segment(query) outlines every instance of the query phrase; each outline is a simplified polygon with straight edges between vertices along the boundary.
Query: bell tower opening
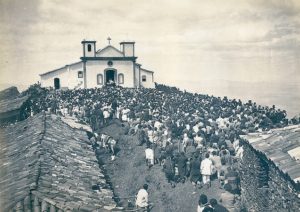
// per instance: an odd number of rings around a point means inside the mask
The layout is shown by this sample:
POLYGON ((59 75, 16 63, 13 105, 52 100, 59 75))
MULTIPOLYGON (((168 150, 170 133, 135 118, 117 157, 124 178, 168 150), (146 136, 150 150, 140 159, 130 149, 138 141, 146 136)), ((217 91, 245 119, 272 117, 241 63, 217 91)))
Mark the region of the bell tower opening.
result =
POLYGON ((96 51, 96 41, 88 41, 84 40, 81 42, 83 46, 83 57, 95 57, 96 51))

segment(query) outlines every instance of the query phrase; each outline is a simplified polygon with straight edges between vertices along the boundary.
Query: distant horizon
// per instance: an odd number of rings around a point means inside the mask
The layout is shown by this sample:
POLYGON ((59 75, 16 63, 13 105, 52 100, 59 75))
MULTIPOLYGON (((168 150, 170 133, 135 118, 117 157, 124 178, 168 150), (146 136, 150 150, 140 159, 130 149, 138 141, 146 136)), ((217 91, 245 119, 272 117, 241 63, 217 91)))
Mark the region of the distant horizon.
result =
POLYGON ((29 0, 25 1, 12 0, 8 1, 0 1, 0 31, 1 41, 0 64, 0 84, 17 84, 23 88, 40 80, 38 75, 80 60, 83 53, 81 41, 85 39, 96 41, 97 50, 108 45, 108 36, 111 45, 118 48, 119 42, 131 40, 135 42, 135 53, 138 62, 148 69, 154 71, 154 81, 192 91, 203 92, 219 96, 237 97, 242 99, 252 98, 262 104, 269 104, 273 102, 292 114, 299 113, 300 103, 300 28, 300 0, 244 0, 214 0, 188 0, 184 1, 164 0, 157 1, 151 0, 124 0, 120 1, 102 0, 91 0, 87 3, 80 0, 51 1, 45 0, 29 0))

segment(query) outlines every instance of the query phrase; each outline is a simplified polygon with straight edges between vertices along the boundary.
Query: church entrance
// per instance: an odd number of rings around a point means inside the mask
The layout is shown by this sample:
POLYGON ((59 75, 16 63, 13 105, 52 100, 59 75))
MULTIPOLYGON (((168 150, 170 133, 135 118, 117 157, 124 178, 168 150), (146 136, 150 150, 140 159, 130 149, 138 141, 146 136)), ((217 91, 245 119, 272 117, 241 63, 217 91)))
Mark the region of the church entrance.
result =
POLYGON ((111 69, 107 70, 106 69, 105 75, 106 81, 105 79, 105 84, 108 85, 115 85, 116 81, 116 71, 111 69))
POLYGON ((54 78, 54 88, 56 89, 60 89, 60 79, 58 78, 54 78))

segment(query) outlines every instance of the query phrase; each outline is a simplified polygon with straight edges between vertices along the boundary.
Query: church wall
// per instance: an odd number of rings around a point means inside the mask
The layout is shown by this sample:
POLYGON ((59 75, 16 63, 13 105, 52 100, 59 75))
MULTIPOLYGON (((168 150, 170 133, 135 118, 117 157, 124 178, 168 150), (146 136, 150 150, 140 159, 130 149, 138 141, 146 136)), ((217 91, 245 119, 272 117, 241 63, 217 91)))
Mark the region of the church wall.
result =
MULTIPOLYGON (((79 62, 67 65, 58 69, 45 73, 41 75, 41 85, 44 87, 55 87, 54 82, 55 77, 59 79, 59 87, 63 89, 67 88, 69 89, 90 88, 101 87, 106 84, 106 70, 112 69, 116 71, 115 80, 116 85, 132 88, 142 86, 148 88, 154 88, 155 86, 152 72, 142 69, 140 64, 136 64, 135 61, 137 57, 135 57, 134 42, 120 42, 122 51, 110 45, 109 45, 102 49, 99 49, 96 54, 96 46, 95 41, 84 41, 80 42, 83 44, 83 54, 79 62), (142 83, 142 75, 146 76, 146 81, 142 83), (118 81, 122 81, 123 78, 123 82, 121 85, 118 81), (98 80, 103 82, 98 85, 98 80), (107 64, 111 60, 113 64, 107 64), (79 71, 82 72, 79 78, 79 71)), ((107 76, 112 77, 113 72, 108 72, 107 76)), ((58 81, 55 79, 56 85, 58 85, 58 81)))
POLYGON ((60 86, 63 87, 68 87, 68 72, 67 67, 63 67, 63 68, 57 70, 53 72, 51 72, 42 76, 41 77, 41 86, 44 87, 54 87, 54 78, 59 78, 60 80, 60 86))
POLYGON ((84 76, 81 78, 78 77, 78 72, 81 71, 83 72, 83 64, 81 61, 80 63, 71 65, 70 67, 69 74, 69 80, 68 87, 72 89, 74 88, 78 89, 79 88, 84 88, 84 76))
POLYGON ((83 51, 83 56, 88 57, 93 57, 95 56, 96 48, 95 43, 93 42, 87 42, 83 43, 83 49, 84 53, 83 51), (88 47, 90 44, 91 50, 92 51, 88 51, 88 47))
POLYGON ((140 78, 141 86, 147 88, 154 88, 155 86, 152 72, 144 71, 141 68, 140 73, 141 71, 140 75, 140 78), (143 76, 146 76, 146 82, 143 82, 143 76))
POLYGON ((112 66, 108 66, 108 60, 101 60, 97 61, 88 61, 86 62, 86 66, 87 88, 103 87, 101 86, 103 85, 97 85, 97 75, 102 73, 103 77, 103 81, 104 79, 105 69, 109 69, 109 68, 117 70, 117 74, 123 74, 124 76, 124 84, 120 84, 120 86, 127 87, 134 87, 134 75, 133 64, 135 64, 131 61, 113 61, 113 65, 112 66))
POLYGON ((132 44, 125 44, 124 47, 123 51, 125 55, 126 56, 130 56, 128 57, 133 56, 134 56, 134 45, 132 44))
POLYGON ((140 67, 139 66, 135 66, 135 78, 136 86, 139 87, 140 86, 140 82, 139 84, 140 80, 140 67))
POLYGON ((71 88, 69 89, 78 88, 84 88, 83 82, 83 78, 78 78, 78 71, 83 71, 82 62, 78 63, 77 63, 67 66, 66 66, 53 72, 51 72, 45 75, 41 76, 41 86, 44 87, 54 87, 54 78, 59 78, 60 80, 60 87, 63 88, 71 88))
POLYGON ((122 57, 124 56, 121 52, 115 51, 117 50, 112 47, 109 48, 106 48, 101 50, 100 52, 96 54, 96 57, 122 57))

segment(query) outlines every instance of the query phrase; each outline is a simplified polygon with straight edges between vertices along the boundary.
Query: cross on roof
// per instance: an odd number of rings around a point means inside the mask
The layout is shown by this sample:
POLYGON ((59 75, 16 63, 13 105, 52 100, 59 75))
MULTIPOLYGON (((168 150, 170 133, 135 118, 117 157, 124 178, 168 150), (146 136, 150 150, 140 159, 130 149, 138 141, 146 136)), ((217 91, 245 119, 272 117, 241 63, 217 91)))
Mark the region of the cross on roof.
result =
POLYGON ((108 41, 109 46, 110 44, 111 38, 109 37, 107 39, 108 41))

